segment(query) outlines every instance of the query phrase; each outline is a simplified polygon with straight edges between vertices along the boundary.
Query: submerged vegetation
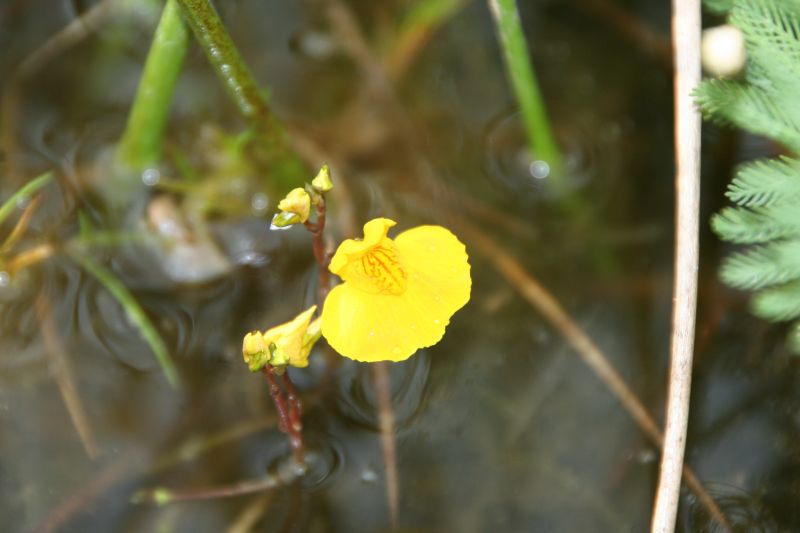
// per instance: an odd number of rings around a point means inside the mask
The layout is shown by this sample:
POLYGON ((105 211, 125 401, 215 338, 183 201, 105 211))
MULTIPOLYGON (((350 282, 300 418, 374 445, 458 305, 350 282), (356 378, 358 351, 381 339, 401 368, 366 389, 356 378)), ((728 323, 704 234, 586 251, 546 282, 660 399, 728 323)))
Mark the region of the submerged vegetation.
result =
MULTIPOLYGON (((794 155, 760 160, 742 165, 725 194, 736 206, 726 208, 712 218, 712 228, 723 240, 751 247, 734 253, 723 262, 720 275, 723 281, 733 287, 757 292, 752 301, 753 312, 762 318, 773 321, 785 321, 800 318, 800 180, 800 161, 794 155)), ((744 35, 748 61, 744 80, 712 80, 704 82, 696 91, 697 101, 705 113, 713 119, 770 138, 795 154, 800 153, 800 110, 795 103, 800 86, 800 4, 775 0, 740 0, 732 3, 729 19, 744 35)), ((800 355, 800 322, 796 322, 789 336, 789 348, 800 355)))

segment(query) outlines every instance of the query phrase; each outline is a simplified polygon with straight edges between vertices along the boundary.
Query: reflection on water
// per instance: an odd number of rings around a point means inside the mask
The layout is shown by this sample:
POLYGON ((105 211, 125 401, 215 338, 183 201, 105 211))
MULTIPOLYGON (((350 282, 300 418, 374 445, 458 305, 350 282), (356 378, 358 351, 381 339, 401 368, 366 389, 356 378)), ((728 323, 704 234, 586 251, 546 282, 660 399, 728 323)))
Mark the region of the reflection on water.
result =
MULTIPOLYGON (((292 372, 304 400, 310 471, 299 481, 269 493, 156 507, 128 502, 136 491, 157 486, 185 490, 233 484, 285 468, 289 444, 277 428, 266 382, 242 365, 239 342, 246 331, 275 324, 313 302, 316 278, 307 235, 299 230, 269 231, 273 200, 280 197, 254 163, 235 176, 245 185, 202 191, 192 198, 232 198, 233 211, 197 212, 226 267, 192 284, 154 260, 159 251, 130 240, 92 251, 125 283, 160 333, 186 382, 179 392, 168 387, 146 341, 108 290, 62 255, 12 276, 0 267, 0 518, 4 531, 224 531, 250 520, 254 531, 386 531, 389 526, 377 397, 371 368, 317 349, 309 368, 292 372), (95 462, 85 456, 61 388, 62 369, 45 349, 36 298, 43 294, 101 454, 95 462)), ((672 197, 670 79, 663 67, 628 43, 601 19, 552 0, 526 4, 523 13, 573 189, 586 198, 588 224, 555 214, 559 199, 549 196, 544 165, 526 150, 484 3, 471 3, 432 36, 411 69, 395 86, 406 124, 398 124, 361 71, 320 11, 302 3, 243 1, 220 6, 257 77, 269 85, 277 113, 339 164, 354 205, 333 204, 333 214, 351 206, 359 224, 373 215, 392 215, 406 228, 468 211, 443 184, 476 201, 485 209, 533 226, 536 241, 498 224, 483 227, 560 298, 655 414, 662 410, 669 319, 672 197)), ((474 297, 455 317, 443 342, 389 368, 399 471, 400 526, 418 531, 643 531, 648 525, 658 454, 596 377, 490 267, 473 251, 474 297)), ((710 244, 705 258, 692 427, 687 457, 738 531, 786 531, 800 528, 796 507, 800 474, 797 372, 773 330, 747 315, 741 297, 719 288, 713 276, 720 247, 710 244)), ((77 210, 99 227, 107 216, 86 185, 103 178, 104 153, 119 135, 146 47, 144 18, 111 23, 25 85, 18 153, 4 154, 31 175, 50 166, 58 170, 58 183, 48 189, 25 242, 63 244, 77 233, 77 210)), ((205 169, 214 153, 193 154, 210 121, 235 132, 240 126, 200 53, 193 55, 181 79, 168 150, 205 169)), ((71 3, 11 2, 0 20, 24 36, 3 57, 1 79, 30 49, 69 20, 71 3)), ((351 2, 375 48, 398 22, 390 4, 351 2)), ((148 186, 128 227, 136 232, 155 194, 180 207, 182 196, 159 189, 179 172, 175 166, 142 176, 148 186)), ((715 531, 701 505, 686 495, 680 523, 684 531, 715 531)), ((641 0, 639 12, 660 14, 647 24, 664 25, 669 17, 663 2, 641 0)), ((707 182, 710 196, 721 197, 721 183, 707 182)), ((338 237, 347 236, 344 224, 331 228, 338 237)), ((15 187, 0 184, 3 200, 15 187)))

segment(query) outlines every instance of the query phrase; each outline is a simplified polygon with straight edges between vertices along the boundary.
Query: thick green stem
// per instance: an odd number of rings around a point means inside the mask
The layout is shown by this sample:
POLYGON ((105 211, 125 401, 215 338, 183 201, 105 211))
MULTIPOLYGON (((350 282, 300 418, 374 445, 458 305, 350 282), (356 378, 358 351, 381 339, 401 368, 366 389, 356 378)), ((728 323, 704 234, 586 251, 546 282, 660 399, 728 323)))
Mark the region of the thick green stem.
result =
POLYGON ((120 161, 132 170, 141 171, 159 163, 163 138, 176 83, 181 70, 188 44, 188 31, 182 19, 177 0, 167 0, 150 49, 139 86, 119 148, 120 161))
POLYGON ((550 180, 557 189, 563 185, 563 175, 561 171, 561 156, 553 135, 528 51, 515 0, 488 0, 495 21, 504 58, 512 86, 519 106, 530 147, 537 159, 545 161, 551 169, 550 180))
POLYGON ((177 0, 183 9, 183 13, 195 36, 224 85, 230 97, 243 117, 257 130, 267 135, 269 140, 279 145, 282 143, 282 130, 268 106, 265 94, 261 91, 238 51, 215 9, 208 0, 177 0))

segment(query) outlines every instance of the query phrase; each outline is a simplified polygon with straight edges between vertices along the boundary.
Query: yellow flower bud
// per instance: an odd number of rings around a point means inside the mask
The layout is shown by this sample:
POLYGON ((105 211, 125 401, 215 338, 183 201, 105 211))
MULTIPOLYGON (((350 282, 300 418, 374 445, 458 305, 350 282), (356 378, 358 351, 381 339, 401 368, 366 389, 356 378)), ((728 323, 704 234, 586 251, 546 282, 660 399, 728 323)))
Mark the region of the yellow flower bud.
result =
POLYGON ((328 165, 323 165, 316 177, 312 180, 311 184, 314 189, 320 193, 325 193, 329 191, 333 188, 333 182, 332 182, 328 165))
POLYGON ((299 222, 304 223, 309 219, 311 204, 311 199, 308 193, 302 188, 295 188, 283 199, 278 203, 278 209, 285 213, 295 214, 299 218, 299 222))
POLYGON ((259 371, 268 364, 274 367, 284 367, 288 365, 299 367, 304 367, 308 365, 308 358, 312 348, 321 335, 320 318, 316 319, 312 323, 311 318, 317 308, 315 304, 289 322, 274 327, 263 333, 257 332, 248 333, 243 339, 243 353, 244 359, 251 371, 255 372, 259 371))

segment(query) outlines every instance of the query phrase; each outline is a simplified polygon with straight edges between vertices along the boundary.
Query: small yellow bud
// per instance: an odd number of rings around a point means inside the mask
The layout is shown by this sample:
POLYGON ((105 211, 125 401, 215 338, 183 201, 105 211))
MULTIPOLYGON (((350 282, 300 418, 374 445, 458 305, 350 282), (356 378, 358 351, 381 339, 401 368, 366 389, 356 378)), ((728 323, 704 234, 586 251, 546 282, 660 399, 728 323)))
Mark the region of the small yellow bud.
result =
POLYGON ((255 372, 259 371, 268 364, 279 369, 288 365, 298 367, 304 367, 308 365, 308 358, 312 348, 321 335, 320 319, 310 320, 316 309, 315 305, 300 314, 291 321, 274 327, 263 333, 257 332, 248 333, 243 340, 243 353, 244 359, 251 371, 255 372))
POLYGON ((308 220, 310 214, 311 204, 311 199, 308 193, 302 188, 295 188, 287 194, 285 198, 281 200, 278 205, 278 209, 285 213, 295 214, 299 218, 299 222, 304 223, 308 220))
POLYGON ((332 182, 328 165, 323 165, 316 177, 312 180, 311 184, 314 189, 320 193, 325 193, 329 191, 333 188, 333 182, 332 182))

